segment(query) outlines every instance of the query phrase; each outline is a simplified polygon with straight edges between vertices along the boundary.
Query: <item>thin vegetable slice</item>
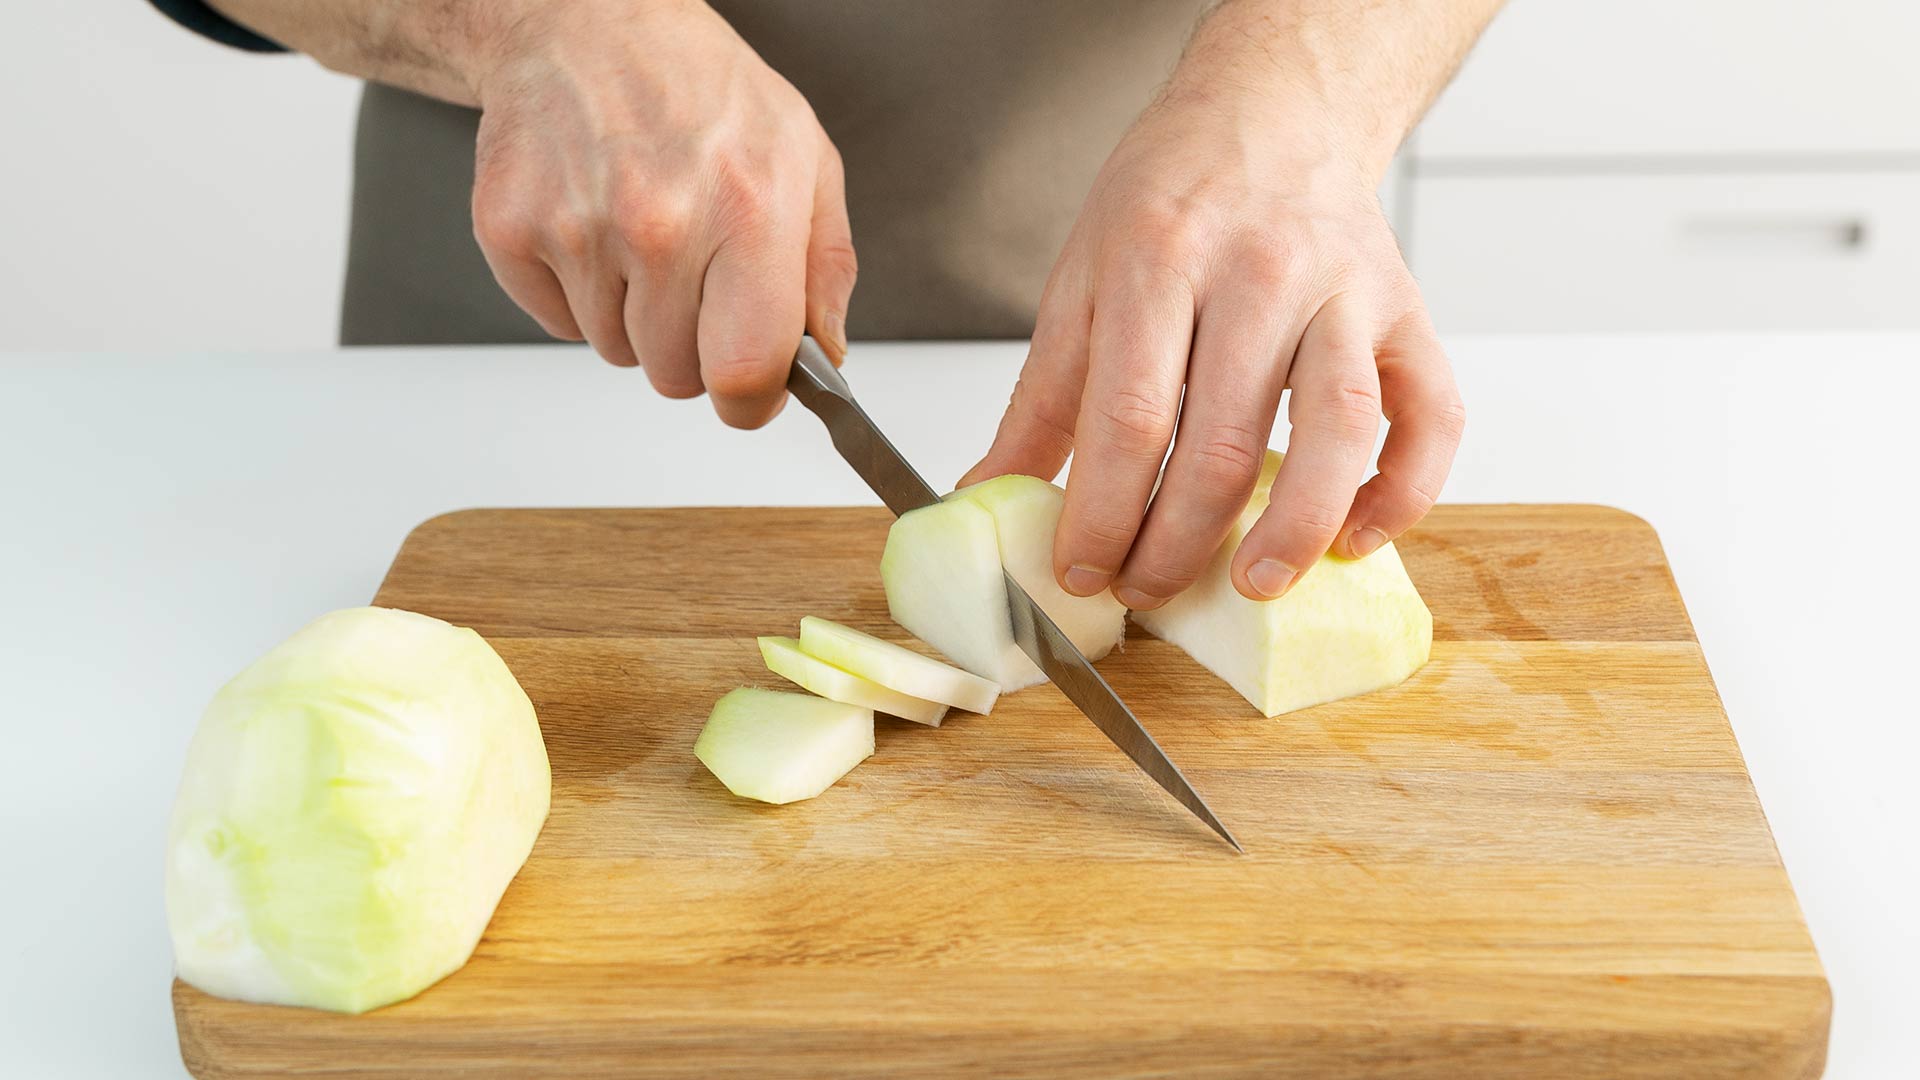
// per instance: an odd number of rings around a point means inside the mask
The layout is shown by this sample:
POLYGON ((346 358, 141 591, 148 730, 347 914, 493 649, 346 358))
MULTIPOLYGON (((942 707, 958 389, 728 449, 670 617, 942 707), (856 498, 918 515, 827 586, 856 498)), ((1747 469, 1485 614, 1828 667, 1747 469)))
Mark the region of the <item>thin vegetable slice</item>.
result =
POLYGON ((907 695, 838 667, 803 651, 800 642, 790 637, 763 636, 757 639, 764 662, 770 670, 821 696, 837 702, 856 705, 929 726, 939 726, 948 711, 948 705, 907 695))
POLYGON ((900 693, 981 714, 989 714, 1000 692, 998 684, 908 649, 824 618, 805 616, 800 623, 799 647, 809 655, 900 693))

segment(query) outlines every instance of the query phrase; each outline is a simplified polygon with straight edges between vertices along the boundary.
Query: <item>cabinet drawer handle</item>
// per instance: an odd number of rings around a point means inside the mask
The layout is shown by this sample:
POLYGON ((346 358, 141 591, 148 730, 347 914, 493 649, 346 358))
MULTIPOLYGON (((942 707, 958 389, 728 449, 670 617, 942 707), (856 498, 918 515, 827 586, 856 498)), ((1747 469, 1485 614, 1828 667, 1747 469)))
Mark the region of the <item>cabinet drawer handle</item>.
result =
POLYGON ((1679 224, 1681 241, 1690 247, 1745 253, 1768 251, 1789 252, 1857 252, 1867 246, 1868 222, 1860 217, 1765 217, 1713 216, 1688 219, 1679 224))

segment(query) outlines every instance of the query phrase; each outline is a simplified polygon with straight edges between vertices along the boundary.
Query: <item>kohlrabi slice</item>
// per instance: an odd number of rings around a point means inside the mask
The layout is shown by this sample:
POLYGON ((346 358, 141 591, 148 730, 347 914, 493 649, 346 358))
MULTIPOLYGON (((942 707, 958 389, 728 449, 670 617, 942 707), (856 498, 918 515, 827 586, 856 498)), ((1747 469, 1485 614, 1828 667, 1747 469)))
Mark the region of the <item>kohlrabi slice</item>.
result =
POLYGON ((1239 595, 1228 576, 1232 557, 1254 521, 1264 512, 1281 455, 1271 452, 1254 495, 1233 530, 1194 585, 1157 610, 1134 612, 1133 619, 1154 635, 1177 646, 1248 699, 1268 717, 1398 684, 1427 662, 1431 648, 1432 619, 1391 542, 1360 561, 1325 555, 1283 597, 1261 603, 1239 595))
POLYGON ((833 701, 856 705, 929 726, 939 726, 948 710, 947 705, 905 694, 848 671, 804 651, 797 639, 775 636, 762 636, 757 639, 763 659, 769 669, 808 690, 833 701))
POLYGON ((426 616, 393 609, 359 608, 324 615, 255 662, 216 694, 194 735, 170 823, 166 867, 167 913, 178 973, 189 984, 222 997, 357 1013, 412 996, 465 963, 507 885, 527 857, 549 809, 550 768, 532 705, 500 657, 476 632, 426 616))
POLYGON ((695 743, 694 754, 734 795, 781 805, 817 796, 875 751, 873 710, 808 695, 740 687, 719 698, 695 743))
POLYGON ((805 653, 897 692, 982 714, 990 713, 1000 691, 995 683, 895 644, 823 618, 809 616, 801 619, 799 645, 805 653))
POLYGON ((1013 642, 1002 574, 1003 566, 1091 660, 1105 656, 1123 637, 1125 610, 1109 593, 1077 598, 1058 587, 1051 570, 1054 534, 1064 497, 1058 487, 1033 477, 1009 474, 951 493, 942 503, 909 512, 894 522, 882 561, 882 578, 894 620, 966 669, 1011 691, 1043 682, 1045 677, 1013 642))

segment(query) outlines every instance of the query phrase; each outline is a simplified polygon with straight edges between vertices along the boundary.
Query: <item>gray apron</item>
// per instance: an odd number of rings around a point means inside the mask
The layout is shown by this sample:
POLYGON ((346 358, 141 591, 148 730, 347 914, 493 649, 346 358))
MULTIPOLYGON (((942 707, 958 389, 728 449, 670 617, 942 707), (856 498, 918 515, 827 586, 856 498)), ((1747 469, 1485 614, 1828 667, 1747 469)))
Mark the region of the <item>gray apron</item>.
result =
MULTIPOLYGON (((846 162, 848 205, 861 272, 847 320, 852 339, 1017 338, 1029 336, 1042 286, 1093 178, 1118 139, 1167 76, 1205 0, 979 0, 946 4, 883 0, 714 0, 713 5, 763 57, 807 98, 846 162)), ((353 207, 340 340, 346 345, 529 342, 550 339, 500 291, 471 235, 470 197, 478 113, 371 83, 363 96, 356 139, 353 207)))

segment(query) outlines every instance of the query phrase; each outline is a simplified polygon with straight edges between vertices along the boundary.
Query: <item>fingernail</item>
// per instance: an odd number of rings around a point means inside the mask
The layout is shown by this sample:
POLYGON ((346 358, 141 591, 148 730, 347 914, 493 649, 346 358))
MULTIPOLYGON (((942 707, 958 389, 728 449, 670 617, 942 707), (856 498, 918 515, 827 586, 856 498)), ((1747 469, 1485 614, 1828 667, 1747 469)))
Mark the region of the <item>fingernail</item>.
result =
POLYGON ((1064 576, 1063 584, 1067 591, 1077 596, 1091 596, 1105 589, 1112 578, 1112 574, 1076 564, 1070 568, 1064 576))
POLYGON ((1247 577, 1254 590, 1269 599, 1277 598, 1285 593, 1298 575, 1297 571, 1274 559, 1261 559, 1247 570, 1247 577))
POLYGON ((822 330, 824 337, 823 343, 829 356, 837 366, 844 362, 847 349, 847 343, 845 333, 844 318, 840 313, 830 311, 824 316, 822 330))
POLYGON ((1152 610, 1161 606, 1167 601, 1163 598, 1151 595, 1130 586, 1123 586, 1115 589, 1115 596, 1125 607, 1135 610, 1152 610))
POLYGON ((1347 542, 1353 558, 1358 559, 1365 557, 1381 547, 1387 540, 1386 534, 1376 527, 1366 526, 1353 531, 1347 542))

